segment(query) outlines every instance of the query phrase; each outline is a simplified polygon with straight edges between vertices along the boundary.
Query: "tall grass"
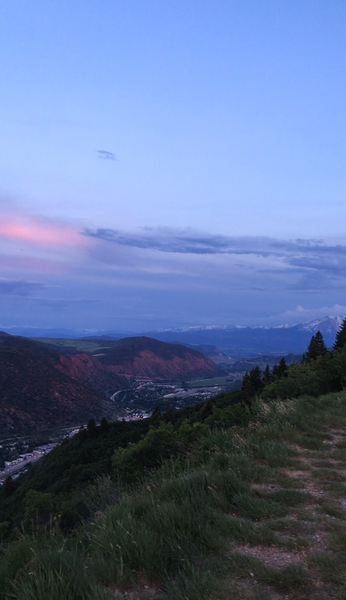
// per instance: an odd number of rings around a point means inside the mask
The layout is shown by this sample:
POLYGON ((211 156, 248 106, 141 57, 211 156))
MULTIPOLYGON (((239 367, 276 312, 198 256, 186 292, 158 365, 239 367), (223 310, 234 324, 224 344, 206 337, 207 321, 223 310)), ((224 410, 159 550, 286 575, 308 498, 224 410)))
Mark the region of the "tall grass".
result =
POLYGON ((4 552, 2 564, 6 566, 0 571, 0 597, 16 600, 110 600, 110 596, 89 577, 88 568, 85 557, 76 543, 65 545, 64 539, 47 541, 43 547, 39 540, 23 539, 12 545, 4 552))
MULTIPOLYGON (((92 522, 86 523, 68 539, 52 535, 45 540, 25 536, 2 548, 0 567, 0 598, 18 600, 105 600, 112 597, 106 590, 123 589, 142 580, 159 585, 168 600, 221 600, 230 580, 248 580, 250 571, 264 589, 306 597, 310 592, 309 574, 298 564, 276 570, 266 566, 262 560, 229 550, 244 543, 289 548, 288 532, 294 537, 302 531, 285 517, 292 507, 300 507, 311 500, 309 494, 294 488, 293 480, 278 469, 296 465, 297 453, 291 444, 320 446, 328 435, 327 427, 346 426, 346 395, 331 394, 323 398, 302 398, 293 401, 265 403, 257 402, 253 412, 253 420, 248 428, 231 428, 227 430, 208 430, 204 427, 185 455, 169 459, 132 487, 124 482, 103 478, 83 490, 81 497, 93 515, 92 522), (282 482, 281 490, 268 484, 282 482)), ((339 563, 335 570, 323 555, 311 558, 311 565, 332 581, 343 581, 339 563)), ((344 552, 345 532, 338 520, 338 529, 329 532, 332 546, 336 552, 344 552)), ((341 484, 331 469, 321 466, 315 477, 329 484, 341 484)), ((325 503, 320 508, 326 513, 344 518, 342 510, 325 503)), ((294 540, 295 547, 304 546, 304 541, 294 540)))

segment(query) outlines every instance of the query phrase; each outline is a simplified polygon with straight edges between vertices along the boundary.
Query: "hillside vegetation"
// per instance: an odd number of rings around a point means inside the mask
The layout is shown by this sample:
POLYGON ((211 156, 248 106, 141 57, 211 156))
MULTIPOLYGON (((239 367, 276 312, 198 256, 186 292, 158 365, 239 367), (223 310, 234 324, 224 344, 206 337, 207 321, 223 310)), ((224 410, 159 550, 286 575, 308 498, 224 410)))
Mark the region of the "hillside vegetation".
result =
MULTIPOLYGON (((93 421, 73 439, 59 447, 17 481, 7 480, 1 491, 2 560, 0 564, 0 597, 21 600, 126 600, 216 600, 307 599, 311 600, 344 599, 346 595, 345 557, 346 527, 345 483, 346 477, 346 394, 343 390, 323 395, 302 395, 296 398, 271 399, 265 392, 268 387, 289 379, 289 369, 283 363, 273 372, 260 375, 262 397, 249 394, 250 373, 241 392, 227 394, 186 410, 162 414, 157 410, 146 422, 109 424, 104 419, 99 427, 93 421), (264 376, 273 378, 263 385, 264 376)), ((316 362, 327 352, 315 357, 310 346, 303 362, 316 370, 316 362)), ((334 357, 345 347, 337 339, 334 357)))
POLYGON ((72 377, 61 369, 60 357, 58 353, 28 339, 0 333, 0 434, 4 435, 9 433, 45 429, 55 427, 79 424, 86 421, 91 417, 101 417, 107 413, 107 407, 104 401, 106 397, 88 383, 79 381, 72 377))

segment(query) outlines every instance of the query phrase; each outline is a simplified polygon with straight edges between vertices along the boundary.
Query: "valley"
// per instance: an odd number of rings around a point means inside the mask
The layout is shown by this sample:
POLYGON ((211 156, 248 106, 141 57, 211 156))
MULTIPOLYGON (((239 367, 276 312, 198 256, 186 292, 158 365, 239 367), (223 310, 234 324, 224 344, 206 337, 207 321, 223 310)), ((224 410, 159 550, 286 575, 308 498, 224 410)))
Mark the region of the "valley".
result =
MULTIPOLYGON (((221 393, 240 389, 243 375, 257 365, 263 370, 267 363, 272 368, 282 357, 265 354, 252 358, 242 358, 233 356, 211 344, 185 346, 181 344, 164 342, 144 336, 120 339, 98 338, 67 339, 43 338, 32 339, 9 335, 3 331, 0 336, 0 438, 13 434, 24 435, 29 432, 53 431, 62 427, 78 427, 93 417, 99 423, 104 416, 108 419, 139 419, 148 417, 158 405, 162 413, 169 409, 185 408, 221 393)), ((299 362, 301 356, 291 354, 286 356, 286 363, 299 362)))
POLYGON ((158 405, 162 413, 170 409, 185 408, 194 404, 215 396, 222 392, 229 391, 235 383, 236 387, 240 387, 241 380, 232 378, 226 376, 217 378, 205 380, 194 380, 183 382, 172 382, 142 381, 138 380, 129 387, 125 389, 115 392, 110 398, 114 405, 114 411, 117 419, 131 420, 141 418, 147 418, 158 405))

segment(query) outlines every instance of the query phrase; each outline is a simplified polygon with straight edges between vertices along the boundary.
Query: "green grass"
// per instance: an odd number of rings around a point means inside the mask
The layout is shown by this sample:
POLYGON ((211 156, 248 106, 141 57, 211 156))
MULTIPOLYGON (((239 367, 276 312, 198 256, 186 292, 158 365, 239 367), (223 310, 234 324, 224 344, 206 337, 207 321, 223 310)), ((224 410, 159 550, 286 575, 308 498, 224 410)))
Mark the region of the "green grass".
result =
POLYGON ((307 503, 312 500, 312 496, 308 493, 293 489, 282 489, 280 490, 276 490, 267 494, 267 497, 284 506, 292 507, 307 503))
POLYGON ((267 526, 274 531, 277 532, 288 534, 295 536, 310 533, 311 531, 311 526, 308 526, 300 521, 295 519, 289 518, 274 518, 267 521, 267 526))
POLYGON ((333 517, 338 519, 342 519, 346 520, 346 510, 334 504, 330 504, 323 501, 320 506, 320 510, 325 513, 333 517))
POLYGON ((0 575, 0 590, 6 590, 5 595, 0 591, 0 598, 12 598, 19 600, 110 600, 109 594, 93 581, 87 572, 86 559, 74 542, 69 548, 65 547, 65 541, 52 539, 43 546, 42 540, 28 539, 22 539, 11 547, 4 553, 0 575))
POLYGON ((297 456, 297 452, 286 443, 280 440, 272 439, 267 440, 260 440, 256 449, 258 458, 265 460, 269 467, 273 468, 291 466, 295 464, 294 457, 297 456))
MULTIPOLYGON (((53 531, 47 539, 24 536, 3 546, 0 564, 0 600, 101 600, 131 597, 135 600, 151 600, 151 588, 157 589, 163 600, 262 600, 281 595, 291 600, 341 598, 346 585, 343 565, 346 552, 346 513, 339 500, 345 493, 344 479, 326 458, 336 453, 346 453, 346 448, 322 444, 329 436, 327 428, 346 421, 346 393, 318 399, 304 398, 293 401, 255 404, 249 428, 232 427, 224 430, 210 430, 206 426, 189 429, 189 440, 182 455, 172 457, 135 482, 115 481, 106 475, 75 493, 85 504, 93 517, 70 536, 64 538, 53 531), (276 552, 291 561, 285 567, 278 567, 266 559, 276 552), (320 487, 324 493, 316 497, 304 490, 304 483, 320 487), (315 535, 320 535, 327 549, 317 553, 315 535), (297 466, 305 468, 304 478, 298 479, 293 474, 297 466), (300 458, 310 459, 304 464, 300 458)), ((340 468, 346 468, 346 455, 341 460, 340 468)))
POLYGON ((168 581, 167 587, 168 597, 172 600, 221 600, 226 596, 226 592, 221 580, 217 577, 215 575, 214 569, 207 570, 209 565, 205 565, 205 570, 195 568, 190 575, 180 574, 177 578, 168 581))
POLYGON ((345 439, 343 440, 342 440, 336 443, 336 448, 339 449, 346 449, 346 439, 345 439))
POLYGON ((314 566, 318 568, 322 577, 326 580, 335 583, 344 585, 346 582, 345 576, 346 578, 344 561, 338 557, 325 553, 313 554, 309 559, 309 563, 314 566))
POLYGON ((321 468, 313 471, 312 474, 313 477, 322 481, 331 482, 329 481, 334 481, 338 482, 345 481, 345 476, 338 472, 337 470, 328 468, 321 468))
POLYGON ((300 565, 292 564, 281 569, 267 569, 261 577, 261 581, 271 586, 279 592, 298 592, 306 594, 312 587, 307 571, 300 565))
POLYGON ((313 466, 316 467, 321 468, 334 469, 338 467, 336 466, 341 466, 340 463, 337 465, 331 461, 327 459, 315 459, 313 462, 313 466))

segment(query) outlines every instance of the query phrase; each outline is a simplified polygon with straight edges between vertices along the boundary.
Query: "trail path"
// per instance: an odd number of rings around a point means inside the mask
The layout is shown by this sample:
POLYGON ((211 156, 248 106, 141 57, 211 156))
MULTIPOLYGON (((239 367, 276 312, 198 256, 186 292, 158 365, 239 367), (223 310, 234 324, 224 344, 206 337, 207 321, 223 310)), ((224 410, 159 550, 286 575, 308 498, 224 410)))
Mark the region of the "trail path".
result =
MULTIPOLYGON (((306 494, 308 500, 299 506, 291 507, 284 519, 273 519, 269 524, 279 537, 276 545, 262 543, 258 545, 248 544, 233 544, 232 551, 261 561, 268 567, 287 570, 288 580, 290 568, 292 572, 292 590, 286 590, 282 594, 267 588, 267 598, 278 600, 308 599, 313 600, 346 599, 346 431, 339 429, 331 429, 327 439, 322 440, 317 449, 308 449, 298 445, 291 446, 297 453, 297 465, 289 468, 277 469, 290 478, 292 487, 306 494), (301 573, 302 581, 304 570, 306 575, 306 585, 302 582, 301 586, 294 580, 301 573)), ((249 580, 240 582, 238 591, 228 599, 258 600, 263 597, 261 592, 255 589, 258 583, 255 574, 249 571, 249 580)), ((278 485, 266 484, 253 484, 252 488, 263 493, 273 490, 284 489, 278 485)))

